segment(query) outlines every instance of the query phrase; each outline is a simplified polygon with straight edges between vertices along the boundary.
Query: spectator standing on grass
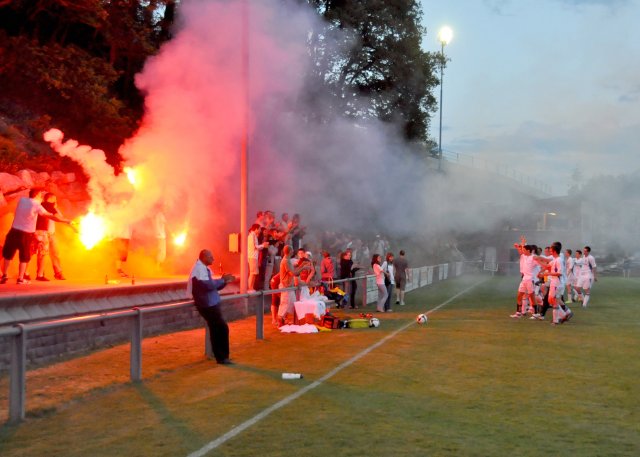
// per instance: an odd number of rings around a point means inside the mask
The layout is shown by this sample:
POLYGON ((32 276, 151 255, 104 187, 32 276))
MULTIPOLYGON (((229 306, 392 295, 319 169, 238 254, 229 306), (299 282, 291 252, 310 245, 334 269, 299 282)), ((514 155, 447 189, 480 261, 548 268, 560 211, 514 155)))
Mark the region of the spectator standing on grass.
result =
POLYGON ((400 249, 399 255, 394 261, 394 267, 396 294, 396 305, 404 306, 405 304, 404 297, 405 299, 405 290, 407 282, 409 278, 409 268, 408 261, 405 256, 405 251, 400 249))
POLYGON ((10 229, 6 236, 2 251, 2 275, 0 278, 0 284, 5 284, 8 279, 8 270, 11 262, 17 251, 19 254, 19 266, 17 284, 28 284, 29 280, 25 277, 26 269, 31 257, 31 252, 33 239, 36 229, 37 217, 40 216, 48 217, 54 221, 65 223, 71 225, 70 221, 59 217, 47 211, 42 205, 43 191, 40 189, 31 189, 29 193, 29 197, 23 197, 19 200, 14 214, 14 218, 10 229))
MULTIPOLYGON (((294 287, 294 278, 299 275, 302 270, 308 268, 305 264, 298 268, 294 268, 291 257, 294 250, 289 245, 285 245, 283 249, 283 257, 281 261, 279 273, 280 281, 279 288, 282 289, 294 287)), ((278 314, 279 325, 284 325, 288 314, 293 314, 296 297, 294 290, 281 291, 280 304, 278 314)))
MULTIPOLYGON (((272 299, 271 304, 271 309, 272 325, 276 327, 278 326, 278 310, 280 303, 280 299, 281 293, 273 293, 271 296, 272 299)), ((272 290, 278 289, 280 281, 280 276, 277 272, 269 281, 269 285, 272 290)))
POLYGON ((209 267, 213 264, 214 258, 212 252, 205 249, 200 252, 199 257, 191 271, 187 287, 188 294, 192 295, 197 310, 207 323, 212 351, 218 364, 232 364, 229 355, 229 328, 221 312, 220 305, 221 300, 218 291, 235 279, 232 275, 226 274, 218 279, 214 279, 209 267))
POLYGON ((378 312, 385 312, 384 308, 387 297, 387 289, 385 285, 385 274, 383 270, 381 265, 382 263, 380 254, 373 254, 372 258, 371 263, 372 268, 375 275, 376 283, 378 290, 378 295, 377 306, 376 308, 378 312))
POLYGON ((278 247, 277 230, 272 229, 266 231, 266 237, 265 241, 267 242, 268 246, 266 250, 266 261, 264 279, 264 288, 265 290, 269 289, 269 285, 274 271, 274 267, 276 264, 276 260, 278 252, 278 247))
MULTIPOLYGON (((356 272, 361 268, 359 266, 355 266, 352 257, 352 251, 348 248, 340 257, 340 279, 347 279, 355 277, 356 272)), ((357 281, 349 281, 345 289, 348 292, 350 300, 350 308, 355 309, 356 307, 355 302, 355 298, 357 290, 357 281)))
POLYGON ((382 268, 385 274, 385 286, 387 290, 387 296, 384 308, 386 312, 392 312, 391 303, 394 289, 395 285, 395 277, 394 256, 392 252, 388 252, 386 256, 385 260, 382 265, 382 268))

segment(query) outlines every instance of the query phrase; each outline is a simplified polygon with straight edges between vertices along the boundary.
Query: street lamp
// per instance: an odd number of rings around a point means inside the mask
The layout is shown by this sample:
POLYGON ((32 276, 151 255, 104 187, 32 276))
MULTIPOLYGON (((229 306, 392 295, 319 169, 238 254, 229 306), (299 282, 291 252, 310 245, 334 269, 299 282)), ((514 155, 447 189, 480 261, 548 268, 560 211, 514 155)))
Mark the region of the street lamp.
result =
POLYGON ((443 71, 445 62, 444 47, 450 42, 453 37, 453 32, 451 28, 447 26, 443 26, 438 33, 438 39, 441 44, 440 76, 440 98, 439 115, 440 119, 439 128, 438 157, 438 170, 441 171, 442 157, 442 145, 441 141, 442 137, 442 109, 443 101, 442 103, 443 95, 443 71))

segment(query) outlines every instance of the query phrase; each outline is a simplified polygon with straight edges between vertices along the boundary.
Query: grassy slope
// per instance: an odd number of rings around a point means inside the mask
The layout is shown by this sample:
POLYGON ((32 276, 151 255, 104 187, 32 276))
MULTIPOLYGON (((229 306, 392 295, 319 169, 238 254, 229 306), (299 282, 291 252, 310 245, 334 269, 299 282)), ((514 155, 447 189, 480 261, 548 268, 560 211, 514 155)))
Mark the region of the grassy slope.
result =
MULTIPOLYGON (((507 317, 513 308, 514 278, 497 278, 484 283, 431 315, 428 326, 411 325, 322 384, 216 449, 211 455, 239 456, 318 455, 363 456, 446 455, 640 455, 640 399, 636 385, 640 374, 638 321, 640 282, 610 278, 597 283, 590 309, 576 309, 573 322, 555 329, 548 322, 514 321, 507 317)), ((281 335, 269 330, 267 341, 254 341, 252 320, 232 326, 233 354, 241 363, 234 367, 219 367, 200 358, 202 331, 186 332, 145 342, 145 382, 138 385, 116 383, 36 409, 23 425, 1 429, 0 452, 3 456, 26 455, 154 455, 186 455, 319 377, 412 320, 419 311, 433 308, 480 278, 469 278, 444 283, 409 294, 408 305, 382 317, 380 329, 345 330, 315 335, 281 335), (302 381, 281 381, 280 372, 297 371, 306 374, 302 381)), ((50 372, 46 375, 30 374, 31 397, 27 405, 38 404, 33 392, 48 396, 40 384, 61 375, 50 372)), ((109 359, 85 376, 101 376, 109 359)), ((121 363, 126 351, 117 355, 121 363)))

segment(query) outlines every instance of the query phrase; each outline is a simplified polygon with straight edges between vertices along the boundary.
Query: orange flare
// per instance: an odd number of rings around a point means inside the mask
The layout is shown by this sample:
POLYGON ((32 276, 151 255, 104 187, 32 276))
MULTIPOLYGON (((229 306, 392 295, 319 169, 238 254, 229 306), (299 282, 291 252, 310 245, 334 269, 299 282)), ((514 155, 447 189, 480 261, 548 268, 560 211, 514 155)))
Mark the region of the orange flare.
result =
POLYGON ((103 218, 91 212, 81 218, 79 224, 79 235, 81 243, 89 250, 90 250, 106 236, 106 226, 103 218))
POLYGON ((174 236, 173 241, 176 246, 184 246, 184 245, 186 241, 187 232, 185 230, 174 236))

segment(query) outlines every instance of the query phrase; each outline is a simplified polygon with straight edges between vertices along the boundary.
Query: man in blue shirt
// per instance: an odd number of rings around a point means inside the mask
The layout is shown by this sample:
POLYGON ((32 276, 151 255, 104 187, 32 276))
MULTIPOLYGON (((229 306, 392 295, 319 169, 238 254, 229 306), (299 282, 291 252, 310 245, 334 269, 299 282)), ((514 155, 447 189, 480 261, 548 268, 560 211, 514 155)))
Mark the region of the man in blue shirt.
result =
POLYGON ((235 280, 234 275, 226 274, 219 279, 213 279, 209 266, 213 264, 214 258, 212 252, 205 249, 200 252, 199 257, 190 274, 187 291, 192 294, 196 308, 208 324, 211 345, 217 364, 232 364, 229 355, 229 328, 220 310, 220 298, 218 291, 226 286, 226 284, 235 280))

